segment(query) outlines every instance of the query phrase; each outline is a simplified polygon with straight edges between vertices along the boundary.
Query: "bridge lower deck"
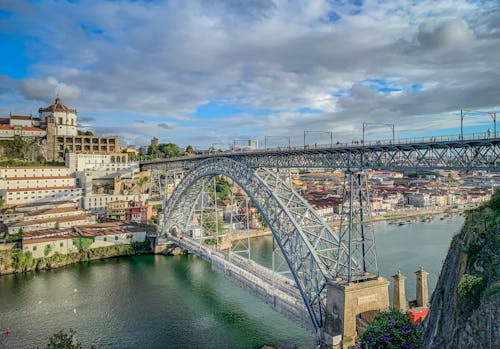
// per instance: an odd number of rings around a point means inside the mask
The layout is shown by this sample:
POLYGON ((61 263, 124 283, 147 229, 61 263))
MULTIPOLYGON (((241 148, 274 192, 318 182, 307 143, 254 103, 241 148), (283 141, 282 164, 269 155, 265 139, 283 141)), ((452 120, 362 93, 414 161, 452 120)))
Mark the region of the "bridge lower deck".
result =
POLYGON ((222 252, 191 238, 168 236, 169 241, 211 263, 214 270, 221 273, 236 283, 243 288, 249 291, 277 311, 301 326, 312 330, 312 326, 308 314, 298 290, 294 285, 294 281, 280 274, 274 272, 252 261, 233 253, 229 254, 222 252))

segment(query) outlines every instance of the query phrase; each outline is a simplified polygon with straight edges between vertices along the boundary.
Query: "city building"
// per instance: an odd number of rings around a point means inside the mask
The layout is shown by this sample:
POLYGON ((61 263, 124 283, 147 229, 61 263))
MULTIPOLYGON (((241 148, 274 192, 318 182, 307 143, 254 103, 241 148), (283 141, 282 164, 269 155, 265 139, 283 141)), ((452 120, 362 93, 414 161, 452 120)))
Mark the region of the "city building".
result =
POLYGON ((75 203, 80 203, 82 195, 82 189, 77 187, 75 178, 70 175, 68 167, 59 166, 14 167, 0 167, 0 195, 6 205, 14 205, 24 203, 54 201, 64 201, 69 200, 75 203))
POLYGON ((39 117, 11 115, 7 118, 0 118, 0 138, 5 140, 12 139, 17 136, 24 138, 46 138, 46 156, 48 161, 64 161, 64 154, 67 152, 109 152, 111 153, 120 152, 119 140, 118 136, 101 136, 79 135, 77 128, 77 111, 62 104, 61 98, 57 98, 54 104, 44 108, 39 108, 39 117))
POLYGON ((145 224, 151 219, 152 215, 152 205, 148 204, 144 204, 144 205, 140 202, 130 202, 128 206, 125 211, 126 211, 126 215, 125 219, 129 222, 135 222, 145 224))
POLYGON ((55 254, 66 254, 79 252, 82 247, 79 243, 79 239, 84 238, 91 239, 90 244, 86 249, 92 249, 117 245, 130 244, 136 242, 142 242, 146 241, 146 230, 144 227, 118 222, 102 223, 87 225, 80 225, 62 229, 58 228, 30 231, 23 234, 22 245, 23 252, 31 252, 34 258, 49 257, 55 254))
POLYGON ((106 210, 107 204, 114 201, 127 201, 125 202, 134 201, 138 201, 145 202, 148 198, 148 194, 142 194, 120 195, 109 195, 91 194, 83 197, 83 208, 95 214, 106 215, 106 210))
POLYGON ((128 202, 124 200, 116 200, 118 201, 113 201, 106 204, 106 218, 111 220, 115 220, 124 221, 126 218, 126 210, 128 206, 128 202))
POLYGON ((127 154, 119 153, 93 152, 70 152, 65 154, 65 165, 69 168, 71 173, 83 171, 100 171, 109 173, 118 171, 129 168, 128 158, 127 154))

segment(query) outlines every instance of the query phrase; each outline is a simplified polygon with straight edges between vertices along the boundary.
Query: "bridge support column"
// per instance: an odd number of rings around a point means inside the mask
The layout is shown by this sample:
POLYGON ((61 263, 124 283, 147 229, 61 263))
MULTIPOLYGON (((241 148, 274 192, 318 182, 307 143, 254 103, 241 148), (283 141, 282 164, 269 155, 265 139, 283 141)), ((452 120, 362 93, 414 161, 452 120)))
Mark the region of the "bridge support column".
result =
POLYGON ((320 335, 321 344, 321 348, 347 349, 354 345, 356 337, 362 333, 358 333, 358 328, 364 330, 363 327, 370 323, 375 315, 381 310, 389 309, 389 281, 379 276, 378 278, 355 283, 339 282, 329 282, 327 286, 327 311, 325 324, 320 335))
POLYGON ((339 249, 337 268, 337 275, 348 282, 364 280, 378 275, 378 270, 373 229, 371 218, 371 208, 368 182, 366 173, 359 171, 355 172, 348 170, 344 174, 343 199, 339 230, 339 238, 342 244, 348 248, 345 250, 339 249))

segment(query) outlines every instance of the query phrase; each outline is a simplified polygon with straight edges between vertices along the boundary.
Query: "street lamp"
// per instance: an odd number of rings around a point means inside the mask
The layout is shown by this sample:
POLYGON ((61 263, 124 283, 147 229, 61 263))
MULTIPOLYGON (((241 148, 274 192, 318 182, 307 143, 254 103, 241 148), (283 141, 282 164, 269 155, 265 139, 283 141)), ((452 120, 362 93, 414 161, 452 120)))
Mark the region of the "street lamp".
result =
POLYGON ((388 123, 373 123, 363 122, 362 127, 362 143, 364 146, 365 140, 365 131, 368 125, 379 125, 388 126, 392 131, 392 143, 396 142, 395 141, 395 125, 393 122, 392 124, 388 123))
MULTIPOLYGON (((463 139, 463 121, 466 114, 465 112, 472 112, 480 114, 488 114, 491 118, 493 121, 494 126, 494 130, 493 134, 495 139, 497 137, 497 133, 496 128, 497 130, 496 123, 496 112, 486 111, 478 111, 467 109, 460 109, 460 115, 461 121, 460 126, 461 130, 461 134, 460 135, 462 141, 463 139)), ((490 137, 490 135, 487 136, 490 137)))
POLYGON ((309 133, 324 133, 329 134, 330 138, 330 146, 333 147, 333 132, 331 131, 304 131, 304 137, 303 135, 304 143, 304 150, 306 146, 306 135, 309 133))
POLYGON ((288 147, 290 150, 291 146, 291 137, 289 136, 265 136, 265 149, 267 152, 267 140, 271 138, 279 138, 283 139, 284 138, 288 140, 288 147))

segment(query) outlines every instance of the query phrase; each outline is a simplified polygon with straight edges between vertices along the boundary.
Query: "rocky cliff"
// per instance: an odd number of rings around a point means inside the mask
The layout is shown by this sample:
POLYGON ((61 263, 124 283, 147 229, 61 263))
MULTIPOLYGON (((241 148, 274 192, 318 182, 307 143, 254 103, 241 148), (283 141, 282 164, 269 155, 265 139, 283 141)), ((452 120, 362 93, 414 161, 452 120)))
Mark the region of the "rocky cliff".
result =
POLYGON ((16 138, 11 140, 0 140, 0 159, 3 160, 16 159, 30 161, 34 161, 47 160, 47 146, 45 138, 36 138, 22 139, 17 135, 16 138))
POLYGON ((453 239, 444 264, 435 290, 431 300, 430 313, 423 324, 424 348, 500 348, 500 283, 499 279, 500 269, 500 190, 493 197, 489 203, 475 210, 468 212, 464 227, 453 239))

